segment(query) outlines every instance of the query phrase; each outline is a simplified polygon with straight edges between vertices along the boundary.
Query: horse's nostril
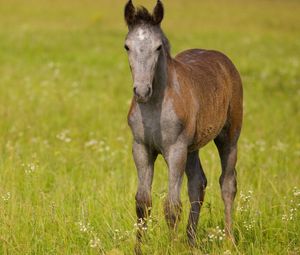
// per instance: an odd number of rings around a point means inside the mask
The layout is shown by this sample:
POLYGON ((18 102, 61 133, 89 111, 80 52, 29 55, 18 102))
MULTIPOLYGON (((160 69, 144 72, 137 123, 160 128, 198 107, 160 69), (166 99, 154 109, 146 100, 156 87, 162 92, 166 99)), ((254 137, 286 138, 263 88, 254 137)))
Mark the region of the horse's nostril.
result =
POLYGON ((149 96, 151 93, 151 88, 149 86, 147 91, 146 96, 149 96))
POLYGON ((139 88, 138 86, 134 86, 133 90, 135 97, 140 98, 144 98, 144 99, 149 97, 150 96, 152 92, 152 88, 149 86, 146 87, 146 86, 139 88))

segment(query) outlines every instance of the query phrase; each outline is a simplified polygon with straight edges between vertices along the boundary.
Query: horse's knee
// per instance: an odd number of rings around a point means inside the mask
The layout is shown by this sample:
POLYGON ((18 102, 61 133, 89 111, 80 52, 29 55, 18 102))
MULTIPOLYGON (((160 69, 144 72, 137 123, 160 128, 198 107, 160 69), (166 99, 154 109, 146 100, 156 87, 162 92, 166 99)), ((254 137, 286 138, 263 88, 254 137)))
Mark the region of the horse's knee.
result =
POLYGON ((189 184, 192 185, 193 185, 201 189, 205 189, 207 185, 207 180, 205 175, 200 172, 201 173, 198 173, 191 178, 189 180, 189 184))
POLYGON ((136 211, 137 217, 142 219, 146 217, 150 214, 151 206, 152 205, 151 196, 149 192, 144 192, 146 191, 139 190, 136 194, 135 198, 136 200, 136 211))
POLYGON ((188 187, 188 193, 191 205, 190 217, 191 216, 192 217, 191 220, 195 219, 193 218, 198 218, 199 212, 204 200, 205 189, 207 184, 207 181, 205 176, 197 175, 195 175, 193 179, 189 180, 188 187))
POLYGON ((202 189, 205 190, 207 186, 207 180, 205 175, 201 176, 200 184, 202 189))
POLYGON ((233 200, 237 192, 237 185, 236 176, 234 172, 233 174, 227 175, 221 175, 220 180, 219 180, 221 188, 223 200, 233 200))
POLYGON ((176 223, 180 220, 181 210, 182 212, 182 206, 181 201, 172 201, 168 199, 165 202, 164 207, 164 211, 166 220, 169 227, 173 229, 176 227, 176 223))
POLYGON ((202 176, 200 172, 200 174, 195 175, 191 178, 189 178, 188 183, 188 191, 190 198, 190 199, 194 200, 195 199, 197 200, 199 196, 199 193, 203 193, 205 191, 207 184, 207 180, 204 174, 202 176))

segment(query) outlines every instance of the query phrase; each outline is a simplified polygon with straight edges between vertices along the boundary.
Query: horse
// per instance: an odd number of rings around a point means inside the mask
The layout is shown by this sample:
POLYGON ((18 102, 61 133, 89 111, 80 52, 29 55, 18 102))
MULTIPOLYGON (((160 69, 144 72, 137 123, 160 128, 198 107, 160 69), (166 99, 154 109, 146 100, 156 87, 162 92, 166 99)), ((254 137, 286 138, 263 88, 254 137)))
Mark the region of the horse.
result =
POLYGON ((214 50, 194 49, 185 50, 172 58, 170 51, 170 44, 161 27, 161 23, 164 16, 164 7, 161 1, 157 1, 152 13, 142 6, 137 8, 133 5, 132 0, 129 0, 125 6, 124 15, 128 29, 125 44, 133 81, 133 96, 128 116, 128 123, 131 129, 133 137, 133 145, 132 152, 138 175, 138 189, 135 197, 137 219, 138 223, 136 253, 141 253, 140 245, 152 206, 151 189, 154 172, 154 163, 159 153, 163 156, 168 167, 168 193, 164 203, 164 213, 167 224, 171 231, 176 230, 179 221, 182 208, 180 193, 184 172, 186 173, 188 182, 188 193, 190 204, 190 211, 186 230, 189 243, 193 247, 196 243, 196 233, 200 210, 203 203, 207 181, 199 157, 199 150, 213 140, 218 150, 220 158, 222 171, 219 181, 225 209, 225 231, 227 236, 233 239, 232 228, 232 211, 234 200, 237 190, 236 169, 237 155, 237 143, 241 132, 243 115, 243 94, 242 83, 239 73, 230 59, 222 53, 214 50))

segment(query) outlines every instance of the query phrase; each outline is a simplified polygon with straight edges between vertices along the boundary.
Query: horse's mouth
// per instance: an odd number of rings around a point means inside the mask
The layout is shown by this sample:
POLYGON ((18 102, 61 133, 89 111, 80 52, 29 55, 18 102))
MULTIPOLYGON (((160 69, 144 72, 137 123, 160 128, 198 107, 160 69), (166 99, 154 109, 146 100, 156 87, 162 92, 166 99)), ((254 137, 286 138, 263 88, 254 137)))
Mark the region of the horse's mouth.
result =
POLYGON ((143 96, 136 94, 134 95, 136 102, 140 103, 144 103, 143 104, 148 102, 150 99, 152 95, 152 89, 150 88, 148 93, 147 94, 143 96))
POLYGON ((137 103, 142 103, 143 104, 147 103, 150 99, 152 95, 152 93, 148 95, 143 97, 141 96, 135 96, 137 95, 134 96, 137 103))

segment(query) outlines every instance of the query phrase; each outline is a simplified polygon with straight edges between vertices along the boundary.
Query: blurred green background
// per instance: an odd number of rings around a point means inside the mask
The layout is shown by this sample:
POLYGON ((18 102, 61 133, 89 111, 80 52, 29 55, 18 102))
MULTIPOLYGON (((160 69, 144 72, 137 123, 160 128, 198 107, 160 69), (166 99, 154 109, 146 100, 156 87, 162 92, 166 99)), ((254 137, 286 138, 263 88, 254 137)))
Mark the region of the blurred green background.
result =
MULTIPOLYGON (((135 237, 135 213, 134 198, 137 182, 136 173, 131 154, 131 136, 126 119, 132 91, 131 77, 123 45, 127 29, 123 20, 123 8, 126 1, 92 0, 0 0, 0 254, 132 254, 135 237)), ((161 206, 167 191, 167 173, 165 164, 161 158, 157 161, 153 189, 153 216, 148 231, 148 239, 143 248, 147 254, 300 254, 300 112, 300 2, 296 0, 277 1, 267 0, 239 1, 231 0, 209 1, 191 0, 165 0, 165 19, 162 26, 171 43, 173 56, 184 49, 197 47, 222 51, 232 59, 240 72, 244 86, 245 110, 244 125, 239 147, 238 174, 238 192, 236 202, 234 227, 237 243, 234 247, 223 239, 223 208, 218 183, 220 164, 215 147, 210 144, 201 151, 201 157, 208 180, 208 187, 198 230, 199 248, 190 250, 186 243, 185 228, 189 206, 185 182, 182 189, 183 217, 176 240, 170 241, 161 206)), ((134 4, 142 4, 152 9, 156 1, 138 1, 134 4)))

